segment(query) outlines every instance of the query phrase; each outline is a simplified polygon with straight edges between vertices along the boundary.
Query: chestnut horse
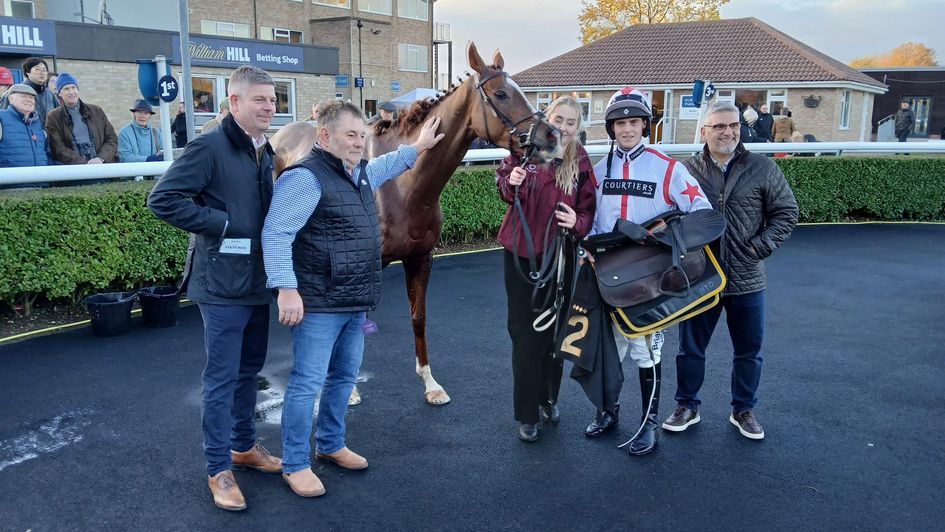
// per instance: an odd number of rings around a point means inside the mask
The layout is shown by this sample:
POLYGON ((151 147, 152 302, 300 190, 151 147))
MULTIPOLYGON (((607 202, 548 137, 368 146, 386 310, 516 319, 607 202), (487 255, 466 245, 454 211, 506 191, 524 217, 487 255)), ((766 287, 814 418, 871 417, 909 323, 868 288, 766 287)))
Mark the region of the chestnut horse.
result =
MULTIPOLYGON (((477 137, 486 139, 519 155, 523 154, 523 142, 527 137, 537 160, 548 161, 560 155, 560 134, 531 105, 518 87, 503 70, 504 60, 497 50, 492 65, 486 65, 472 42, 467 47, 468 64, 474 73, 437 100, 424 100, 417 102, 395 122, 379 122, 368 140, 366 158, 373 158, 415 141, 424 122, 434 116, 441 117, 440 131, 447 135, 435 147, 420 155, 414 168, 381 186, 376 192, 383 243, 383 266, 400 259, 403 263, 416 349, 416 371, 424 383, 426 402, 438 406, 450 402, 450 397, 431 375, 426 338, 426 294, 432 263, 432 252, 440 237, 442 222, 440 195, 447 182, 459 165, 472 141, 477 137)), ((285 127, 272 138, 278 172, 308 152, 313 144, 315 127, 311 123, 299 122, 285 127)))

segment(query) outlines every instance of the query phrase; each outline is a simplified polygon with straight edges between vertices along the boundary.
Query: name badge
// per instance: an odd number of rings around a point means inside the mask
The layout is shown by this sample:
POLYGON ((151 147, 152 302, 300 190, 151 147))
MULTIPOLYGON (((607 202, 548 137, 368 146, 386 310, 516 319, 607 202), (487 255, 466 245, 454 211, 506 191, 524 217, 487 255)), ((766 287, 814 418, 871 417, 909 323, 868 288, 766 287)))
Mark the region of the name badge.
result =
POLYGON ((220 253, 226 254, 249 255, 251 251, 251 239, 247 238, 225 238, 220 247, 220 253))
POLYGON ((636 180, 609 179, 605 179, 603 183, 602 192, 603 195, 626 195, 654 199, 656 191, 656 183, 652 182, 636 180))

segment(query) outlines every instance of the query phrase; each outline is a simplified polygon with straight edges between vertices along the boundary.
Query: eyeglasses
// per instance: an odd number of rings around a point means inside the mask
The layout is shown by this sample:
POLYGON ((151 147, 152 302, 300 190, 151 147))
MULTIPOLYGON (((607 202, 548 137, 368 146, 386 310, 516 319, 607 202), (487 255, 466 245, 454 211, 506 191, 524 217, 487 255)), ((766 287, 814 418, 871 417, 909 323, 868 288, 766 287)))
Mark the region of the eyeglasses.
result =
POLYGON ((724 132, 727 128, 731 129, 735 131, 739 130, 740 126, 740 122, 736 122, 728 124, 717 124, 711 125, 707 124, 703 127, 708 127, 719 133, 724 132))
POLYGON ((35 67, 29 71, 32 73, 48 73, 48 70, 45 68, 39 67, 35 67))

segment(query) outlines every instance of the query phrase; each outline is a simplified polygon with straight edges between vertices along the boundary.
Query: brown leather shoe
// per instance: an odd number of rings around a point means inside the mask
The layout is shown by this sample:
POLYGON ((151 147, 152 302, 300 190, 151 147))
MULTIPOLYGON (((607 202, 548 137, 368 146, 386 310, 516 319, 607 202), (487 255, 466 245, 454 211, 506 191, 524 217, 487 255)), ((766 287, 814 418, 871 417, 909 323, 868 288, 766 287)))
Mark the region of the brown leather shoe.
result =
POLYGON ((306 468, 289 474, 283 473, 283 478, 295 494, 304 497, 317 497, 325 494, 326 490, 323 484, 310 468, 306 468))
POLYGON ((208 478, 208 484, 216 506, 224 510, 231 511, 239 511, 244 510, 247 506, 243 495, 235 480, 232 471, 227 470, 208 478))
POLYGON ((253 448, 245 452, 241 452, 231 451, 232 464, 235 467, 253 468, 265 472, 273 473, 282 471, 282 459, 272 456, 268 450, 260 444, 256 443, 253 448))
POLYGON ((330 454, 316 454, 316 458, 320 460, 330 461, 341 467, 351 470, 358 470, 368 468, 368 461, 363 457, 355 453, 346 447, 335 452, 330 454))

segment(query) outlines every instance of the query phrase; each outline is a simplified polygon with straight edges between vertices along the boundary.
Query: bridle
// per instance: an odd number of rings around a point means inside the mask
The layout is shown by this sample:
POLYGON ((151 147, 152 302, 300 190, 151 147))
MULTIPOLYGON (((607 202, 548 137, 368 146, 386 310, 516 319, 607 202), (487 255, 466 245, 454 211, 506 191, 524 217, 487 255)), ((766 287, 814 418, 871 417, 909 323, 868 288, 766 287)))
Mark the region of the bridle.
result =
MULTIPOLYGON (((535 126, 546 117, 542 111, 535 111, 518 121, 514 121, 499 109, 483 88, 486 83, 497 77, 502 76, 504 79, 509 77, 508 73, 500 70, 480 80, 476 87, 484 103, 488 104, 494 116, 498 118, 508 130, 510 135, 509 145, 508 149, 512 151, 513 139, 518 138, 520 146, 524 147, 532 145, 534 139, 532 138, 536 130, 535 126), (526 132, 519 131, 518 127, 523 123, 530 120, 536 121, 526 132)), ((489 121, 486 115, 486 109, 483 105, 483 119, 487 140, 492 141, 491 133, 489 130, 489 121)))

